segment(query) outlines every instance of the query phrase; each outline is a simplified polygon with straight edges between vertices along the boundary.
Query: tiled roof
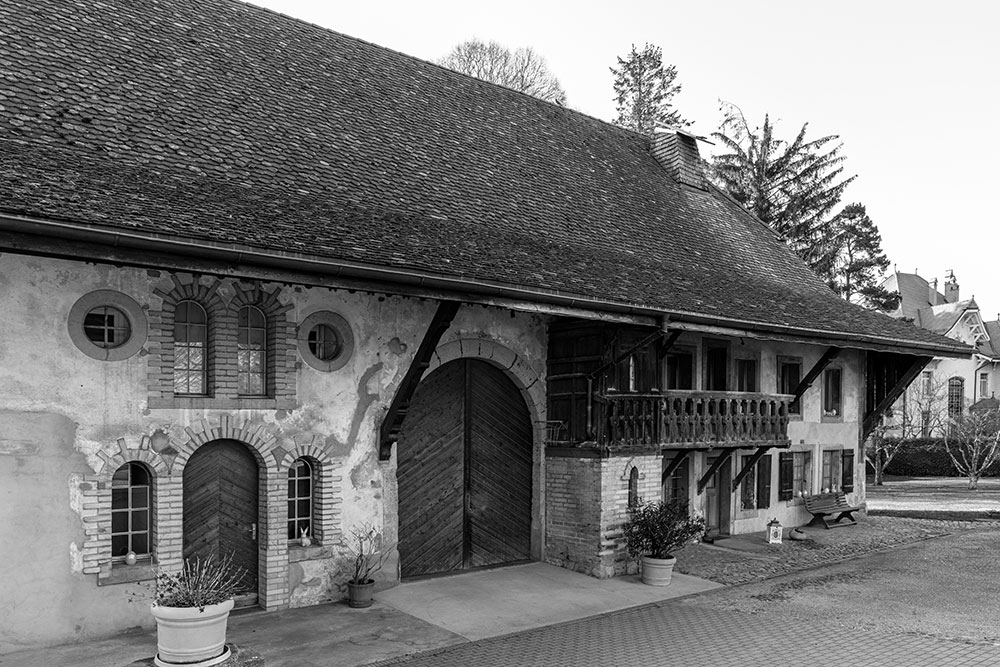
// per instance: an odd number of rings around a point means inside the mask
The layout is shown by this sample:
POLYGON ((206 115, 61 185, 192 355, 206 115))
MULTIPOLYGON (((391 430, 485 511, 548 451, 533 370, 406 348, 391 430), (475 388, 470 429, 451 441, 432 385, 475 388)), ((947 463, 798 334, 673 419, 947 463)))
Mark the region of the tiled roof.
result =
POLYGON ((950 331, 966 311, 970 309, 979 309, 972 299, 918 309, 915 323, 920 327, 943 335, 950 331))
POLYGON ((177 238, 445 276, 654 310, 679 317, 696 314, 724 321, 961 350, 955 342, 844 302, 823 285, 770 231, 716 190, 703 191, 676 184, 651 155, 648 139, 589 117, 368 43, 233 0, 5 0, 0 13, 0 213, 177 238))
POLYGON ((981 354, 995 360, 1000 360, 1000 320, 984 322, 984 324, 989 340, 981 342, 977 347, 977 351, 981 354))

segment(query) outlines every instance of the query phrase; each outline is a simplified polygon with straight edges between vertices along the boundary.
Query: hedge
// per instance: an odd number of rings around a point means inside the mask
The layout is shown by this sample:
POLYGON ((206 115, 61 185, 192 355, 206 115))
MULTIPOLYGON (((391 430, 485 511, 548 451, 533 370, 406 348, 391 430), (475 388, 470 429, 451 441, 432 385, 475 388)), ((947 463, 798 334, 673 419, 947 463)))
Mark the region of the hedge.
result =
MULTIPOLYGON (((903 441, 901 447, 884 471, 886 475, 916 477, 920 476, 945 477, 959 476, 959 472, 955 468, 948 454, 943 438, 916 438, 903 441)), ((1000 475, 1000 461, 992 465, 984 472, 984 476, 996 477, 1000 475)))

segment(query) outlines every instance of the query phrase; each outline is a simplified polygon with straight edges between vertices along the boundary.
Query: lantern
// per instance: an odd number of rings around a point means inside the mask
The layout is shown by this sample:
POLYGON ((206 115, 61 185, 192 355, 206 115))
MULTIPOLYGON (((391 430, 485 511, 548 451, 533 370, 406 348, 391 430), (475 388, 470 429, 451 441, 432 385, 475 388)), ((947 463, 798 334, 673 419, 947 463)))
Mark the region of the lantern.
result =
POLYGON ((782 526, 776 518, 773 518, 767 525, 767 540, 769 544, 782 544, 782 526))

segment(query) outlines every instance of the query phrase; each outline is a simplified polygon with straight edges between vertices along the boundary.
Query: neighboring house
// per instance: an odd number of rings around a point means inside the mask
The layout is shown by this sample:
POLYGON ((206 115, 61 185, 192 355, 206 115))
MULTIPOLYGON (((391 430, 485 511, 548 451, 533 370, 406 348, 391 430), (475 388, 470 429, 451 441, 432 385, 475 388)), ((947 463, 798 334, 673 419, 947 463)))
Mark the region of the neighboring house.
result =
POLYGON ((865 501, 860 439, 931 358, 967 357, 967 345, 839 300, 769 229, 704 180, 695 138, 681 132, 645 137, 558 106, 260 8, 229 0, 172 0, 101 3, 61 0, 8 0, 0 10, 0 351, 0 558, 4 563, 0 651, 106 635, 150 621, 127 595, 158 566, 171 571, 187 557, 231 551, 250 573, 239 603, 274 610, 342 599, 350 565, 349 532, 367 522, 383 528, 394 550, 378 585, 394 585, 402 577, 528 560, 545 561, 604 578, 629 571, 620 529, 629 504, 664 497, 688 500, 722 535, 761 531, 773 517, 790 526, 807 522, 801 494, 843 489, 852 504, 865 501))
POLYGON ((909 320, 920 327, 974 347, 975 351, 971 358, 935 358, 900 400, 894 410, 891 423, 899 427, 895 432, 906 436, 939 434, 949 418, 961 415, 974 406, 982 406, 994 398, 1000 379, 1000 321, 984 321, 974 299, 961 300, 959 284, 953 272, 948 271, 943 285, 944 293, 938 291, 938 279, 929 281, 914 273, 903 273, 896 271, 885 280, 884 288, 900 293, 900 304, 892 316, 909 320), (905 419, 909 426, 903 430, 901 422, 905 419))

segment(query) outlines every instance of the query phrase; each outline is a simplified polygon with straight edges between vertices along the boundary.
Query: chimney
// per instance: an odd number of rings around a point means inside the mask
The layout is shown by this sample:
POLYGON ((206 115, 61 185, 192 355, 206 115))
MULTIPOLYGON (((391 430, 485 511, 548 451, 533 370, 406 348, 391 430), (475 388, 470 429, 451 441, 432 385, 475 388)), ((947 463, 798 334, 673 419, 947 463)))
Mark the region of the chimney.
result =
POLYGON ((928 283, 929 290, 928 295, 928 301, 931 306, 938 305, 938 293, 937 289, 938 283, 938 279, 934 277, 933 281, 929 282, 928 283))
POLYGON ((946 281, 944 286, 946 303, 955 303, 959 301, 959 286, 952 270, 948 270, 946 273, 946 281))
POLYGON ((675 181, 702 190, 708 190, 707 182, 697 144, 700 138, 683 130, 672 128, 658 128, 654 134, 652 149, 653 155, 661 165, 675 181))

